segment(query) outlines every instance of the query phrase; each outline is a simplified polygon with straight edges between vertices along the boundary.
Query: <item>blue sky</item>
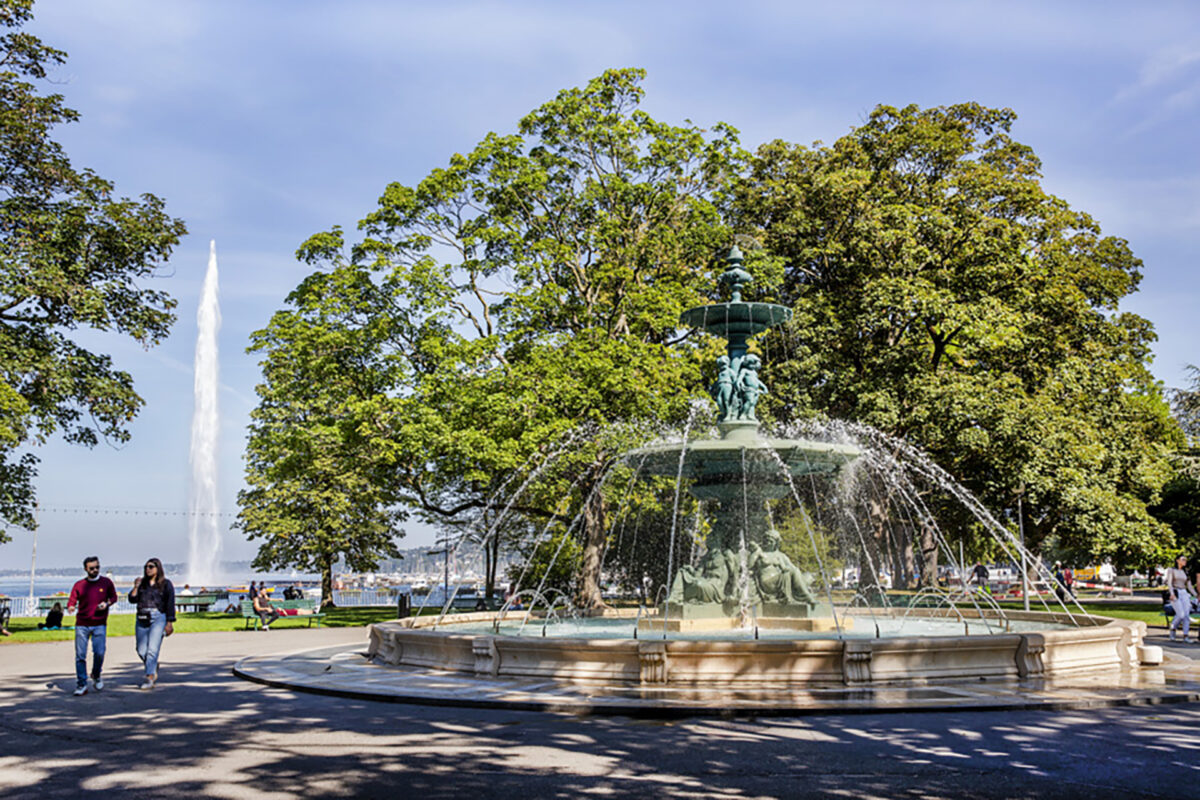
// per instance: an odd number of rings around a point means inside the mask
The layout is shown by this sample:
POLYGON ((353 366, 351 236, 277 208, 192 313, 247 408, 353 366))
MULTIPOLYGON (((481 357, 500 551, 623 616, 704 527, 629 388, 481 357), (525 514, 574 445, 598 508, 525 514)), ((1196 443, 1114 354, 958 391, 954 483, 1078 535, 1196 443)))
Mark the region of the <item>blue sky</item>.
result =
MULTIPOLYGON (((1159 334, 1154 373, 1169 386, 1184 382, 1184 364, 1198 362, 1200 221, 1200 5, 1184 2, 741 2, 481 2, 129 1, 43 0, 29 30, 71 56, 52 79, 83 120, 57 132, 74 161, 114 181, 120 194, 157 193, 191 229, 161 283, 179 300, 180 321, 167 344, 148 352, 121 340, 92 337, 132 373, 147 402, 128 445, 85 450, 55 443, 41 449, 40 501, 46 509, 109 509, 120 513, 44 510, 39 538, 39 564, 70 565, 86 551, 126 564, 153 555, 175 562, 187 553, 184 517, 127 514, 128 509, 176 511, 186 509, 195 314, 210 239, 216 239, 223 286, 221 496, 229 512, 241 482, 241 450, 259 369, 244 347, 306 271, 291 255, 306 236, 335 224, 353 227, 390 181, 414 182, 491 131, 509 132, 523 113, 612 66, 646 67, 646 111, 667 122, 730 122, 748 147, 777 137, 799 142, 831 141, 862 121, 876 104, 932 106, 970 100, 1018 111, 1015 136, 1040 154, 1047 188, 1098 219, 1107 232, 1127 238, 1146 265, 1141 291, 1124 306, 1153 321, 1159 334)), ((0 548, 0 567, 28 566, 30 538, 18 531, 15 542, 0 548)), ((249 559, 256 547, 230 532, 226 555, 249 559)), ((405 544, 428 544, 432 532, 412 530, 405 544)))

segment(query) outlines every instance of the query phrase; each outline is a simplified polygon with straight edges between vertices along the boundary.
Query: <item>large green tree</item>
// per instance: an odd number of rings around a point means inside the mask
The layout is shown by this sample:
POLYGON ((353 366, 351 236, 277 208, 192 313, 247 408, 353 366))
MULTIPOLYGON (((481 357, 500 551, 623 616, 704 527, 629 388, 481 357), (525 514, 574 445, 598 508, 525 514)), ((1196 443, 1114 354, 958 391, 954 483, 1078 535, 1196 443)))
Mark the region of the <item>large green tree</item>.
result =
POLYGON ((1188 386, 1171 391, 1172 410, 1187 438, 1186 446, 1175 455, 1174 462, 1176 472, 1164 487, 1160 499, 1151 509, 1157 519, 1170 526, 1174 533, 1177 551, 1188 555, 1194 569, 1200 561, 1200 474, 1200 369, 1193 365, 1188 367, 1190 381, 1188 386))
POLYGON ((1172 410, 1186 438, 1186 448, 1178 457, 1180 471, 1184 475, 1200 482, 1200 367, 1189 365, 1187 370, 1190 375, 1190 383, 1188 387, 1175 389, 1171 392, 1172 410))
POLYGON ((289 297, 290 308, 275 314, 267 328, 253 334, 250 352, 263 354, 263 381, 257 388, 260 403, 252 413, 245 457, 247 488, 240 492, 237 526, 261 545, 253 565, 261 569, 297 568, 321 572, 323 606, 332 605, 332 567, 340 557, 355 571, 375 570, 381 557, 397 557, 397 524, 407 516, 394 494, 389 392, 394 385, 390 360, 384 353, 390 330, 388 319, 367 302, 376 293, 363 273, 349 268, 310 276, 289 297))
MULTIPOLYGON (((68 441, 93 447, 101 438, 119 442, 129 439, 127 425, 143 404, 128 373, 116 368, 109 356, 83 346, 72 337, 83 328, 124 334, 149 347, 165 338, 174 320, 174 301, 163 291, 143 285, 165 261, 186 230, 183 222, 164 213, 162 201, 149 193, 136 200, 114 197, 112 185, 89 170, 76 168, 51 135, 55 126, 78 119, 59 93, 40 94, 33 81, 46 81, 48 70, 63 63, 66 55, 20 29, 32 19, 32 0, 0 1, 0 189, 0 516, 6 524, 32 527, 37 458, 27 450, 59 433, 68 441)), ((0 528, 0 543, 9 539, 0 528)))
MULTIPOLYGON (((1142 561, 1170 539, 1170 532, 1145 511, 1171 472, 1167 456, 1178 443, 1179 431, 1147 367, 1154 333, 1148 321, 1120 309, 1121 300, 1136 289, 1143 267, 1124 240, 1103 234, 1098 223, 1040 186, 1040 164, 1031 149, 1010 138, 1013 112, 966 104, 931 109, 878 107, 863 124, 830 146, 805 147, 776 141, 760 148, 738 198, 739 224, 756 234, 783 274, 775 290, 796 311, 794 327, 763 342, 773 352, 774 378, 766 411, 788 420, 820 414, 864 422, 916 442, 996 509, 1013 509, 1022 497, 1026 535, 1034 545, 1051 538, 1078 554, 1142 561)), ((937 547, 924 541, 926 576, 936 572, 937 547)))
POLYGON ((350 269, 372 277, 377 312, 390 320, 396 382, 389 390, 397 490, 423 518, 440 524, 510 507, 530 520, 577 521, 572 533, 581 537, 580 601, 587 607, 601 604, 599 580, 609 526, 603 479, 630 436, 613 422, 638 418, 683 419, 691 387, 699 387, 702 361, 690 347, 675 347, 679 313, 699 300, 715 257, 730 238, 714 204, 740 154, 732 129, 720 125, 710 131, 658 122, 640 110, 642 72, 638 70, 612 70, 580 88, 566 90, 521 120, 516 134, 492 134, 413 186, 392 183, 360 226, 362 239, 348 247, 340 229, 313 236, 302 248, 302 257, 325 270, 350 269), (523 479, 554 453, 555 463, 530 484, 523 479), (559 443, 571 435, 572 447, 559 453, 559 443), (512 491, 527 486, 515 501, 512 491))

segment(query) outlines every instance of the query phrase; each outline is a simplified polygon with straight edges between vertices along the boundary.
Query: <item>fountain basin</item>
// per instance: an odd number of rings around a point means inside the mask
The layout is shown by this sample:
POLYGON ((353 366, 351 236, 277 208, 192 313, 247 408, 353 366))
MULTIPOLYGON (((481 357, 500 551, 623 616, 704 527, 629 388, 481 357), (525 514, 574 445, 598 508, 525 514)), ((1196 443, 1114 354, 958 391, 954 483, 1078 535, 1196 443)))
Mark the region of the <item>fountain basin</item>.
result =
POLYGON ((770 303, 739 301, 717 303, 689 309, 681 314, 680 321, 687 326, 705 330, 712 334, 726 338, 739 337, 743 340, 774 327, 780 326, 790 320, 793 312, 790 308, 770 303))
MULTIPOLYGON (((783 464, 791 476, 832 473, 858 458, 862 451, 853 446, 835 443, 771 438, 758 435, 758 422, 734 421, 719 424, 722 438, 695 440, 686 444, 676 443, 651 445, 630 451, 624 455, 626 462, 636 466, 645 474, 672 477, 679 475, 688 478, 721 478, 740 490, 743 478, 753 481, 759 478, 778 478, 783 464)), ((692 493, 707 499, 698 489, 692 493)))
MULTIPOLYGON (((495 678, 541 678, 572 682, 602 681, 645 686, 670 685, 716 688, 770 685, 807 686, 860 686, 900 683, 917 684, 971 680, 1044 678, 1085 673, 1136 669, 1146 625, 1142 622, 1096 618, 1071 621, 1065 614, 1038 612, 1007 612, 1007 619, 1046 625, 1044 630, 976 635, 875 638, 720 638, 704 639, 545 637, 534 634, 521 636, 497 635, 490 630, 497 613, 456 614, 453 624, 426 616, 371 625, 368 654, 376 663, 431 668, 495 678), (483 630, 469 628, 482 623, 483 630)), ((892 609, 876 609, 880 616, 895 615, 892 609)), ((963 617, 985 614, 963 611, 963 617)))

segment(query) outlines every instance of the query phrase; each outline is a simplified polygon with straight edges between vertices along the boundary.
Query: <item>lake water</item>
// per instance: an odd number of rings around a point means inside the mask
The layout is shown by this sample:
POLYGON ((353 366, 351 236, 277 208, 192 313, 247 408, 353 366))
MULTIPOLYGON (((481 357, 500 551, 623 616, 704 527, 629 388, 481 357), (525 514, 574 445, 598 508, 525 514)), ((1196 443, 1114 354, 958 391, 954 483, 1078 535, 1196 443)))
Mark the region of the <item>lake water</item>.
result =
MULTIPOLYGON (((85 576, 81 575, 77 578, 60 577, 36 578, 34 582, 34 594, 39 597, 51 595, 60 592, 69 592, 75 581, 85 576)), ((0 578, 0 594, 12 597, 24 597, 29 595, 29 581, 27 577, 23 579, 0 578)))

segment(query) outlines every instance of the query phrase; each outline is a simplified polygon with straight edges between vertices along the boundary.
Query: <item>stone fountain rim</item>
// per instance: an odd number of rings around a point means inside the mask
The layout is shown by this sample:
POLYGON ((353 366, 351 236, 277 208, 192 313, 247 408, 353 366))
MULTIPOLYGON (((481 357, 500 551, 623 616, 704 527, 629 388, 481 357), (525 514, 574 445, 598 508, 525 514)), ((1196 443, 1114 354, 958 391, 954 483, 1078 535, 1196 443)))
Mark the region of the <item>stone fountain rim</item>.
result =
MULTIPOLYGON (((490 674, 490 667, 497 662, 496 636, 402 629, 404 636, 435 643, 434 653, 456 652, 464 662, 460 671, 439 666, 388 666, 381 663, 377 632, 398 627, 400 620, 372 625, 369 651, 353 645, 276 655, 248 656, 233 667, 235 677, 283 689, 369 701, 490 709, 671 719, 714 716, 785 716, 932 711, 984 711, 1051 710, 1199 701, 1200 689, 1169 653, 1163 670, 1141 671, 1126 664, 1100 672, 1057 669, 1071 664, 1056 660, 1055 650, 1074 637, 1088 638, 1093 652, 1115 643, 1127 646, 1126 659, 1135 658, 1133 642, 1142 643, 1146 627, 1142 622, 1096 617, 1091 627, 1033 635, 1033 648, 1019 653, 1028 666, 1050 667, 1037 676, 988 678, 972 677, 938 681, 853 680, 825 686, 755 681, 733 685, 680 682, 620 683, 610 680, 576 681, 554 674, 521 678, 490 674)), ((895 664, 913 656, 901 640, 885 640, 876 653, 870 639, 851 648, 860 679, 862 666, 874 659, 895 664)), ((677 650, 696 649, 697 642, 658 642, 647 642, 644 655, 652 673, 677 650)), ((523 637, 541 653, 561 648, 565 640, 523 637)), ((989 635, 938 638, 944 643, 967 638, 986 648, 989 635)), ((463 622, 495 616, 490 612, 456 615, 463 622)), ((1022 634, 992 635, 1010 644, 1022 634)), ((843 644, 836 640, 822 642, 828 658, 831 645, 843 644)), ((606 640, 627 648, 629 640, 606 640)), ((747 645, 772 645, 768 642, 742 641, 747 645)), ((706 657, 722 658, 709 647, 706 657)))
MULTIPOLYGON (((543 679, 582 684, 601 682, 645 688, 700 687, 709 690, 755 689, 765 685, 815 689, 836 686, 932 685, 965 681, 1009 681, 1135 670, 1140 662, 1146 623, 1097 617, 1076 619, 1085 625, 1068 629, 939 637, 839 638, 834 636, 790 639, 765 638, 665 639, 656 637, 609 639, 499 635, 490 631, 454 631, 457 624, 496 620, 498 612, 456 614, 452 623, 430 616, 372 624, 368 654, 376 663, 466 673, 487 679, 543 679)), ((1065 614, 1015 611, 1009 617, 1062 622, 1065 614)), ((936 609, 912 609, 911 615, 936 609)))

